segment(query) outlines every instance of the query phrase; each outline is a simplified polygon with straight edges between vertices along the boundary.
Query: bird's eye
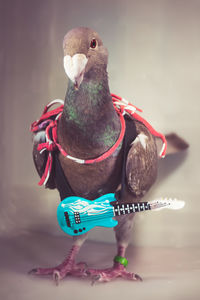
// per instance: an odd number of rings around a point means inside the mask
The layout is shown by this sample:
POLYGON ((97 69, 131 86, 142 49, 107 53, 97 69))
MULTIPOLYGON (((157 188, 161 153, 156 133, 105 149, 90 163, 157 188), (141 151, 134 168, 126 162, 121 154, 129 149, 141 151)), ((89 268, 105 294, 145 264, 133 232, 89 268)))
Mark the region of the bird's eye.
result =
POLYGON ((96 39, 92 39, 90 44, 90 48, 94 49, 95 48, 97 47, 97 43, 96 39))

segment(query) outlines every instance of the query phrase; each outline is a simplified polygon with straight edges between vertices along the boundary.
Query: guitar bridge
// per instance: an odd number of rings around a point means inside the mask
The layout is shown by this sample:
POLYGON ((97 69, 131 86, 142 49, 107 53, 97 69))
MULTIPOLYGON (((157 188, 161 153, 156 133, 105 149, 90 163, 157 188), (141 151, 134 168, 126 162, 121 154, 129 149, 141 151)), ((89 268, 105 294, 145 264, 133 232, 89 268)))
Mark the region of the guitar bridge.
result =
POLYGON ((80 224, 81 223, 80 216, 79 212, 75 212, 74 214, 75 222, 76 224, 80 224))

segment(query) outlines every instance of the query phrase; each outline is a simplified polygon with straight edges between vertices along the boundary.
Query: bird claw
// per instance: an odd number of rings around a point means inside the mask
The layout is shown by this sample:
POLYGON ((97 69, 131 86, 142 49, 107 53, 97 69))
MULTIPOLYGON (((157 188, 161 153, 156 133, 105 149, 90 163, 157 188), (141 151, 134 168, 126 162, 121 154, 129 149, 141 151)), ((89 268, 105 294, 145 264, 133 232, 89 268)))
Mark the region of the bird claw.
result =
POLYGON ((135 276, 136 281, 141 281, 142 283, 143 279, 137 274, 134 274, 135 276))
MULTIPOLYGON (((101 275, 99 274, 100 275, 96 275, 92 276, 92 280, 91 283, 92 287, 97 281, 100 281, 101 275)), ((89 276, 89 271, 88 274, 89 276)))
POLYGON ((28 272, 29 275, 37 275, 37 268, 35 268, 29 271, 28 272))
POLYGON ((56 285, 59 285, 59 282, 65 277, 70 274, 71 275, 77 277, 82 277, 82 278, 87 276, 86 272, 87 266, 87 264, 82 262, 81 262, 77 264, 71 264, 65 265, 67 264, 62 264, 53 268, 35 268, 29 271, 28 274, 32 275, 41 276, 45 276, 50 275, 53 277, 53 281, 54 281, 56 285))
POLYGON ((76 277, 82 278, 86 277, 90 277, 92 281, 91 280, 91 285, 93 285, 97 282, 108 282, 118 277, 120 277, 129 280, 138 281, 142 281, 142 278, 137 274, 132 273, 126 271, 126 268, 118 263, 113 265, 113 267, 105 269, 100 270, 87 268, 87 264, 82 262, 80 262, 80 263, 72 265, 71 264, 67 265, 60 265, 54 268, 35 268, 29 271, 28 274, 35 275, 52 275, 53 277, 53 281, 55 282, 56 286, 58 286, 61 280, 69 274, 76 277))
POLYGON ((88 265, 84 262, 80 262, 76 264, 75 267, 77 269, 80 271, 85 271, 85 273, 88 267, 88 265))
POLYGON ((126 271, 125 267, 119 264, 117 264, 112 267, 107 269, 98 270, 96 269, 90 269, 86 270, 86 274, 89 276, 91 276, 92 280, 91 285, 95 285, 93 284, 97 282, 108 282, 116 278, 120 277, 124 279, 136 281, 142 281, 142 278, 137 274, 129 272, 126 271))
POLYGON ((61 279, 60 272, 57 270, 56 269, 53 273, 53 279, 56 285, 57 286, 58 286, 61 279))

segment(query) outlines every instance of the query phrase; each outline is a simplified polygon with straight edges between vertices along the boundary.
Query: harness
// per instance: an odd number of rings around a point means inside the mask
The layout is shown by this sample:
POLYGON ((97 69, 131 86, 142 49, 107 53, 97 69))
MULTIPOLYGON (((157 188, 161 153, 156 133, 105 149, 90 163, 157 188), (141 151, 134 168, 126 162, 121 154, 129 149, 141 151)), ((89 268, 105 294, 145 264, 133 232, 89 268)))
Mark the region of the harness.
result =
MULTIPOLYGON (((127 120, 134 119, 144 124, 153 135, 163 140, 163 146, 160 153, 160 157, 164 157, 166 152, 167 144, 166 138, 163 134, 158 132, 144 119, 136 112, 142 112, 142 110, 138 108, 134 105, 130 103, 126 100, 114 94, 111 94, 112 99, 114 107, 119 117, 121 124, 121 131, 119 136, 117 140, 113 146, 106 152, 95 158, 86 160, 78 158, 72 156, 67 153, 67 149, 63 149, 61 145, 59 144, 57 136, 57 125, 60 118, 62 114, 64 106, 64 101, 57 99, 52 101, 47 105, 45 107, 40 119, 32 123, 31 128, 31 132, 36 133, 41 131, 45 131, 46 142, 42 143, 39 143, 37 150, 41 153, 46 150, 48 154, 44 172, 38 184, 41 185, 46 185, 50 176, 52 170, 53 160, 57 161, 56 165, 60 172, 62 172, 58 164, 58 157, 54 153, 58 150, 63 156, 76 162, 80 164, 90 164, 97 163, 106 159, 113 154, 123 140, 126 136, 126 132, 128 128, 127 124, 127 120), (61 104, 60 106, 54 109, 49 111, 52 106, 57 104, 61 104), (54 157, 56 156, 56 160, 54 157)), ((136 136, 129 142, 129 146, 134 139, 136 136)), ((135 122, 130 122, 133 124, 135 122)), ((69 192, 72 193, 72 190, 69 192)), ((130 135, 129 138, 130 141, 130 135)))

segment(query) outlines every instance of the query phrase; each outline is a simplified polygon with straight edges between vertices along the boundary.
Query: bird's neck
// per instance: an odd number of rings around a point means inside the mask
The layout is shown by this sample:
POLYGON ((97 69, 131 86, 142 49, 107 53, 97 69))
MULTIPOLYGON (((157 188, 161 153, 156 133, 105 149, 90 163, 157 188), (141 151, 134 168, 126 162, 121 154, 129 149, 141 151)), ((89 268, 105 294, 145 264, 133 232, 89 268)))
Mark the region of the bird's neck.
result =
POLYGON ((62 118, 60 121, 60 138, 63 145, 70 152, 69 154, 81 157, 83 159, 97 156, 107 151, 116 141, 120 133, 121 127, 119 118, 113 106, 108 85, 107 75, 104 80, 88 80, 85 77, 78 90, 75 89, 73 83, 70 81, 68 85, 62 118))

